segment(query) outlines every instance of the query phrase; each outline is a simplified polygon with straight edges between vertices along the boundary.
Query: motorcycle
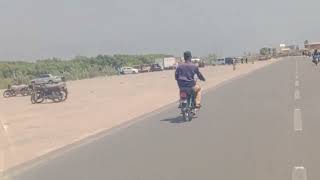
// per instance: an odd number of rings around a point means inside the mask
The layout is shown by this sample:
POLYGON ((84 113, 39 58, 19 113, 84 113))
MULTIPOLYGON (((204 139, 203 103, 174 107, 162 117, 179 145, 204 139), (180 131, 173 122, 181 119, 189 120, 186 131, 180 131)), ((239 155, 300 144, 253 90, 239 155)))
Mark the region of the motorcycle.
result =
POLYGON ((36 87, 34 87, 34 91, 31 96, 31 103, 33 104, 38 103, 42 103, 44 100, 49 99, 55 102, 61 102, 66 100, 68 96, 68 91, 64 83, 60 83, 58 84, 50 84, 40 85, 36 87))
POLYGON ((18 85, 10 86, 9 84, 7 91, 6 89, 3 93, 3 97, 7 98, 9 97, 13 97, 19 95, 19 94, 23 96, 27 96, 32 94, 32 88, 30 86, 26 85, 18 85))
POLYGON ((196 116, 197 112, 197 110, 195 106, 195 93, 193 89, 194 88, 183 88, 185 89, 180 89, 180 99, 179 103, 180 103, 179 107, 181 110, 181 114, 182 114, 185 121, 190 121, 196 116))

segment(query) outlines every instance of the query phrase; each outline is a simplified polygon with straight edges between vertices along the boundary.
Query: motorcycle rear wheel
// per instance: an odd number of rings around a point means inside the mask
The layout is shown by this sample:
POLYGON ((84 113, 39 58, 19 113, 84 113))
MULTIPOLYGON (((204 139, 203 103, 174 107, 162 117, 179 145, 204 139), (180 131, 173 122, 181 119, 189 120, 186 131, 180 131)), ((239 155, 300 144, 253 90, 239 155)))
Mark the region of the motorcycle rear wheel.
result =
POLYGON ((3 97, 6 98, 13 96, 11 92, 9 91, 11 90, 5 90, 3 93, 3 97))
POLYGON ((193 117, 193 113, 188 109, 184 110, 183 109, 182 113, 184 121, 187 121, 185 122, 190 121, 191 121, 193 117))

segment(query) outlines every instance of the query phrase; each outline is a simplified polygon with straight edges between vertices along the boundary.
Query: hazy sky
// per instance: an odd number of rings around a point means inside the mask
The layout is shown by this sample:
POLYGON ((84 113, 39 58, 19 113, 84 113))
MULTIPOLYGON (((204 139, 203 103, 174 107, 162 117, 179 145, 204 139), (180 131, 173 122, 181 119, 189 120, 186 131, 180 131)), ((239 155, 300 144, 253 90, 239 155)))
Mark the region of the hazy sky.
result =
POLYGON ((163 53, 179 55, 185 50, 190 50, 196 55, 204 55, 211 52, 223 55, 241 55, 245 51, 253 51, 263 46, 277 45, 282 42, 293 43, 300 43, 306 39, 320 41, 319 0, 0 0, 0 60, 15 60, 19 59, 30 60, 35 58, 60 57, 66 58, 78 55, 89 55, 123 53, 137 54, 146 53, 163 53))

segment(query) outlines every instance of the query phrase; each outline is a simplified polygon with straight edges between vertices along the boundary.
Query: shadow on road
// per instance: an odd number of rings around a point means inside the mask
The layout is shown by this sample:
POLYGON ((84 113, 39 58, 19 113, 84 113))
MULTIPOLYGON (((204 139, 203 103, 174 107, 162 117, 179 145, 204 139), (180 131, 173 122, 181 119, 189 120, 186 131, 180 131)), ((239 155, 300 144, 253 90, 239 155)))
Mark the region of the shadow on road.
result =
POLYGON ((182 116, 177 116, 179 117, 164 119, 160 121, 164 121, 172 123, 185 123, 185 122, 182 116))

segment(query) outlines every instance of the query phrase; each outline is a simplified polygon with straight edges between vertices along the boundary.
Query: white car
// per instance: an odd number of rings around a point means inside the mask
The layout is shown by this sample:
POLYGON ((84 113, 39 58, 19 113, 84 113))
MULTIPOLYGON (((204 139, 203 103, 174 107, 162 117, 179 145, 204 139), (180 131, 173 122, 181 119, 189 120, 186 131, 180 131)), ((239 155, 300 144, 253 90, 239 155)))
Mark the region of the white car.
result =
POLYGON ((39 84, 54 83, 62 82, 62 77, 54 76, 50 74, 41 74, 38 78, 31 80, 31 84, 39 84))
POLYGON ((121 74, 135 74, 139 72, 139 70, 131 67, 124 67, 122 68, 121 69, 121 74))

